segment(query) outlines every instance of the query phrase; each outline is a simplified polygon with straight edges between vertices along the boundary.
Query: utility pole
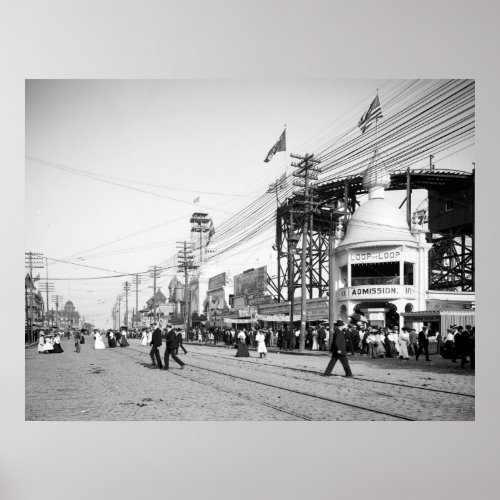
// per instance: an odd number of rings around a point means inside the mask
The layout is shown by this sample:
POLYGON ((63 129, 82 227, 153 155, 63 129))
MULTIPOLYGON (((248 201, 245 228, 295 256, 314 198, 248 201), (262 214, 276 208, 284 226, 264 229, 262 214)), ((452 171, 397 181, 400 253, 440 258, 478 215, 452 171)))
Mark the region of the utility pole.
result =
POLYGON ((153 278, 153 288, 154 292, 153 299, 154 321, 156 321, 157 320, 156 315, 156 281, 161 275, 162 270, 163 272, 163 268, 159 267, 155 265, 155 266, 151 267, 150 265, 149 276, 153 278))
POLYGON ((118 307, 118 320, 117 331, 120 327, 121 321, 121 305, 122 297, 121 295, 117 297, 118 307))
POLYGON ((307 237, 308 229, 308 214, 312 207, 309 192, 310 180, 318 180, 318 173, 321 173, 321 169, 316 166, 320 161, 314 158, 314 154, 307 154, 303 156, 291 154, 290 157, 300 160, 299 163, 292 163, 291 165, 299 170, 293 172, 293 176, 301 179, 303 181, 294 181, 294 185, 304 188, 303 201, 304 205, 304 209, 302 229, 301 269, 301 317, 300 340, 299 350, 304 350, 305 346, 306 312, 306 297, 307 289, 306 276, 307 278, 306 267, 307 237))
POLYGON ((56 327, 59 328, 59 316, 58 312, 59 304, 61 304, 63 300, 63 297, 60 295, 53 295, 52 298, 52 302, 55 303, 56 307, 56 327))
POLYGON ((293 350, 293 344, 295 339, 294 332, 294 295, 295 291, 294 264, 294 256, 299 238, 299 236, 293 231, 293 216, 294 212, 293 207, 290 207, 289 212, 289 228, 287 237, 288 247, 287 246, 288 254, 288 297, 290 304, 290 317, 289 324, 288 347, 289 350, 293 350))
POLYGON ((178 254, 178 259, 177 272, 184 272, 185 289, 184 292, 184 322, 187 341, 189 339, 190 317, 190 301, 189 286, 188 279, 189 281, 188 272, 197 268, 198 266, 194 264, 193 248, 193 244, 186 241, 182 242, 177 242, 178 254))
POLYGON ((49 324, 49 292, 53 293, 55 291, 54 288, 54 284, 51 282, 46 281, 42 283, 40 283, 40 285, 42 290, 45 291, 46 295, 46 305, 47 303, 46 314, 47 326, 51 326, 49 324))
POLYGON ((130 283, 127 281, 126 281, 123 286, 123 288, 125 292, 126 304, 125 321, 125 325, 128 329, 128 294, 130 290, 130 283))
MULTIPOLYGON (((284 189, 286 185, 286 172, 281 177, 271 184, 269 186, 267 193, 275 193, 276 197, 277 207, 277 215, 279 208, 279 202, 278 191, 284 189)), ((281 256, 279 251, 277 251, 277 264, 278 284, 282 283, 281 282, 281 271, 280 260, 281 256)), ((280 240, 279 217, 277 217, 276 247, 278 249, 280 245, 279 240, 280 240)), ((281 300, 281 291, 278 295, 278 302, 282 301, 281 300)))
MULTIPOLYGON (((43 253, 25 252, 25 267, 29 269, 30 282, 29 299, 29 306, 28 325, 29 329, 28 338, 30 344, 33 340, 33 302, 34 286, 33 269, 39 269, 43 268, 43 253)), ((28 294, 26 292, 26 298, 28 298, 28 294)), ((28 308, 28 304, 26 307, 28 308)))
POLYGON ((45 263, 46 275, 45 282, 41 284, 42 288, 44 288, 46 293, 46 315, 47 327, 49 327, 49 291, 54 293, 54 286, 53 282, 49 282, 48 275, 48 258, 45 257, 45 263))
POLYGON ((138 294, 139 290, 138 287, 141 282, 141 280, 138 274, 137 273, 134 277, 134 281, 136 297, 135 313, 133 316, 133 323, 132 327, 136 326, 138 325, 134 324, 134 318, 135 320, 138 313, 138 294))
MULTIPOLYGON (((211 233, 213 230, 213 226, 211 217, 206 213, 194 213, 190 219, 191 227, 191 233, 199 232, 199 267, 201 267, 203 260, 203 238, 202 233, 211 233)), ((194 234, 192 234, 191 240, 193 241, 194 234)), ((205 245, 209 244, 207 242, 205 245)))

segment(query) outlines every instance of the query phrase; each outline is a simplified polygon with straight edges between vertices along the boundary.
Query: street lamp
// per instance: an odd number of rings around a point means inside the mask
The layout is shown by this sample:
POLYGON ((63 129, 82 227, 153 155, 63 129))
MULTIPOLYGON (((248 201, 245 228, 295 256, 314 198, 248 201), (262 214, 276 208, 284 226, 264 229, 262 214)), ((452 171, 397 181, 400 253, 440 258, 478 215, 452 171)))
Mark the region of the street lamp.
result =
POLYGON ((294 333, 294 323, 293 319, 294 311, 294 293, 295 289, 294 282, 294 256, 299 239, 299 236, 290 228, 288 236, 288 261, 289 277, 288 290, 290 305, 289 340, 289 349, 293 351, 294 333))

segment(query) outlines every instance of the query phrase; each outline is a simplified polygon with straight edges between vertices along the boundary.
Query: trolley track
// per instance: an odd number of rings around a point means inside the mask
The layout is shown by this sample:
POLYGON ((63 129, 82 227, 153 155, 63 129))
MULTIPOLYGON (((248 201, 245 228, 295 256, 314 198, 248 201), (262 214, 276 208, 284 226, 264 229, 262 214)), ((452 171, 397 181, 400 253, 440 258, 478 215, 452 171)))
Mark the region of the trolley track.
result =
MULTIPOLYGON (((352 403, 289 388, 236 375, 230 373, 195 365, 190 362, 188 366, 196 369, 239 380, 246 382, 295 394, 318 400, 324 401, 357 410, 365 411, 369 413, 381 415, 395 419, 407 421, 415 421, 416 419, 408 416, 376 409, 352 403)), ((314 420, 309 417, 292 412, 288 410, 267 403, 257 402, 250 398, 243 397, 243 399, 249 400, 255 403, 267 406, 281 412, 287 413, 303 420, 314 420)), ((175 375, 198 383, 212 387, 212 385, 202 382, 198 379, 194 380, 190 377, 177 372, 175 375)), ((148 355, 143 351, 139 350, 130 346, 126 349, 143 355, 148 355)), ((241 397, 241 395, 232 391, 228 391, 224 389, 217 388, 217 390, 241 397)), ((129 357, 133 357, 126 352, 123 353, 129 357)), ((120 353, 125 350, 121 349, 120 353)), ((391 395, 384 395, 388 397, 391 395)))
MULTIPOLYGON (((415 389, 423 391, 446 394, 449 395, 459 396, 471 398, 475 398, 475 395, 471 394, 444 390, 427 387, 418 386, 387 381, 377 380, 364 377, 355 376, 352 380, 357 381, 361 381, 405 388, 415 389)), ((195 352, 191 351, 190 353, 195 356, 202 356, 218 358, 233 361, 253 364, 252 361, 241 358, 236 358, 233 356, 224 356, 199 352, 195 352)), ((320 375, 318 371, 300 368, 282 366, 281 368, 288 370, 316 375, 320 375)), ((260 361, 260 364, 265 366, 276 367, 277 365, 272 364, 260 361)))

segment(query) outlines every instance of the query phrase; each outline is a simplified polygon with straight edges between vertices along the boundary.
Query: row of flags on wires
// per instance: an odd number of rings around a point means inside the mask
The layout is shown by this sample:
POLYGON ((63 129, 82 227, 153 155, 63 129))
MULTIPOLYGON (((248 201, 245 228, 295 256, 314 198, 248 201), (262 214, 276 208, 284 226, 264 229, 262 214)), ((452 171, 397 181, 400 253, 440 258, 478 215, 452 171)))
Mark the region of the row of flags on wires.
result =
MULTIPOLYGON (((362 135, 374 122, 383 117, 378 93, 366 112, 361 117, 358 123, 358 127, 360 128, 362 135)), ((272 147, 263 161, 267 164, 274 156, 278 152, 286 151, 286 127, 277 142, 272 147)))

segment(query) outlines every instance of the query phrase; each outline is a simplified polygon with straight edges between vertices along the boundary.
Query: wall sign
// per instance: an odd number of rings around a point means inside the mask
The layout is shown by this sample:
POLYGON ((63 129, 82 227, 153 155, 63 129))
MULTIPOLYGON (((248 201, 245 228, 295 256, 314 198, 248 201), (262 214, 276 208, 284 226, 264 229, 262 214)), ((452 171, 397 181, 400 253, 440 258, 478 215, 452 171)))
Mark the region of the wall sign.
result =
POLYGON ((348 255, 349 255, 349 264, 363 263, 386 262, 398 261, 401 260, 403 253, 403 247, 397 247, 399 248, 383 249, 378 249, 358 251, 350 251, 348 255))
POLYGON ((338 290, 337 295, 340 300, 351 299, 378 298, 414 298, 416 295, 416 291, 414 287, 403 285, 368 285, 364 286, 345 287, 338 290))

